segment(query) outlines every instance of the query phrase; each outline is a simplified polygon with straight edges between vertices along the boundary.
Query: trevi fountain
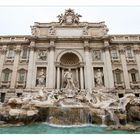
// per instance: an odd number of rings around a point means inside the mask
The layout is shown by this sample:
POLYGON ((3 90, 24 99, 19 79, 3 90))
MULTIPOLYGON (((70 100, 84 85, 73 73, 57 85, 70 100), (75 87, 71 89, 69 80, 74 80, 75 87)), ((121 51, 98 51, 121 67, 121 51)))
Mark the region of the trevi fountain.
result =
POLYGON ((140 133, 140 85, 139 81, 140 67, 140 46, 139 48, 140 39, 140 35, 107 35, 108 29, 104 22, 92 23, 79 21, 81 15, 75 13, 73 9, 67 9, 64 14, 58 15, 58 22, 44 23, 36 22, 34 26, 31 26, 32 31, 32 35, 24 36, 0 36, 0 76, 0 104, 0 133, 20 134, 24 134, 28 133, 32 134, 67 133, 82 133, 86 134, 101 133, 140 133))

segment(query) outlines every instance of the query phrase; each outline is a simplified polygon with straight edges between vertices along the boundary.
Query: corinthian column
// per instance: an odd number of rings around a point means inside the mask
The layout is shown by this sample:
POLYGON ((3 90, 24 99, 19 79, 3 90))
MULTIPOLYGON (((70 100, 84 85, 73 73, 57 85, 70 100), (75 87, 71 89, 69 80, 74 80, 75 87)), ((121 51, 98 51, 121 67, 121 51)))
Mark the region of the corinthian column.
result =
MULTIPOLYGON (((31 42, 30 46, 30 50, 29 59, 28 68, 27 79, 26 88, 31 89, 32 87, 33 74, 34 68, 34 54, 35 42, 31 42)), ((34 76, 34 78, 35 78, 35 77, 34 76)))
POLYGON ((106 79, 107 77, 107 79, 104 80, 108 80, 108 88, 114 88, 114 80, 113 76, 112 67, 110 55, 109 50, 109 45, 108 41, 105 40, 104 42, 105 54, 105 61, 104 61, 106 69, 107 75, 106 79))
POLYGON ((2 71, 5 58, 6 52, 7 51, 6 48, 8 46, 4 45, 0 51, 0 80, 2 80, 2 76, 1 78, 2 74, 2 71))
POLYGON ((128 72, 126 60, 125 53, 125 49, 124 51, 123 47, 122 45, 120 51, 119 49, 121 61, 122 65, 124 78, 126 89, 130 89, 130 84, 128 72))
POLYGON ((57 88, 59 91, 60 87, 60 67, 58 65, 57 70, 57 88))
POLYGON ((90 54, 90 49, 88 41, 86 41, 84 42, 85 54, 85 88, 89 90, 90 92, 92 90, 93 84, 93 78, 94 80, 92 73, 93 75, 92 70, 92 65, 91 61, 90 57, 91 59, 90 54))
POLYGON ((22 46, 18 45, 15 50, 15 55, 14 60, 13 69, 12 73, 11 80, 10 88, 15 88, 16 81, 17 79, 17 74, 18 76, 17 72, 19 60, 20 48, 22 46))
POLYGON ((54 42, 55 41, 50 41, 49 51, 49 55, 48 70, 48 88, 53 89, 55 88, 55 70, 54 57, 55 57, 54 54, 55 49, 54 42))
POLYGON ((80 67, 80 85, 81 89, 84 89, 84 84, 83 71, 83 67, 80 67))

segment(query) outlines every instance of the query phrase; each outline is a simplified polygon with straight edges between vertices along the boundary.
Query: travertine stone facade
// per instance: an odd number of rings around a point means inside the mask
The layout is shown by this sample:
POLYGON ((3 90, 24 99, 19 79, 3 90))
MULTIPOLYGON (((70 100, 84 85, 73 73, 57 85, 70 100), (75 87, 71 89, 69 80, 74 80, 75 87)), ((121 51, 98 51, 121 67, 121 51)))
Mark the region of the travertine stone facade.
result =
POLYGON ((33 26, 31 26, 32 31, 32 35, 16 36, 0 36, 0 97, 2 102, 5 97, 9 97, 24 94, 24 93, 28 94, 37 92, 40 88, 44 87, 45 90, 49 91, 56 90, 54 89, 60 90, 64 88, 66 84, 64 76, 67 70, 71 71, 73 78, 73 82, 75 86, 80 90, 87 90, 91 92, 95 89, 104 87, 112 92, 113 95, 114 91, 120 97, 129 92, 133 93, 138 97, 140 93, 140 35, 111 35, 107 34, 108 29, 104 22, 94 23, 84 22, 80 22, 81 15, 75 13, 72 9, 67 9, 65 13, 58 16, 59 22, 44 23, 40 23, 36 22, 33 26))

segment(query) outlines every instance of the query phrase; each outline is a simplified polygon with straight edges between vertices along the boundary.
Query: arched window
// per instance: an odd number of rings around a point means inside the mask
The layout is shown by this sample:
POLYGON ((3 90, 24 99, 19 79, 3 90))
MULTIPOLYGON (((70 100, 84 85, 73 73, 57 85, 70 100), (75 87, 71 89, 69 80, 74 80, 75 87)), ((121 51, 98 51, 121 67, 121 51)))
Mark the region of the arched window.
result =
POLYGON ((26 70, 24 69, 20 69, 18 72, 18 82, 21 82, 22 83, 26 81, 26 70))
POLYGON ((130 71, 129 69, 130 80, 132 83, 136 83, 139 82, 139 78, 138 71, 135 69, 131 69, 130 71))
POLYGON ((3 81, 6 82, 10 81, 11 77, 11 75, 12 71, 9 69, 7 68, 3 70, 3 81))
POLYGON ((115 71, 114 69, 114 79, 116 84, 122 84, 123 81, 122 76, 122 71, 120 69, 116 69, 115 71))

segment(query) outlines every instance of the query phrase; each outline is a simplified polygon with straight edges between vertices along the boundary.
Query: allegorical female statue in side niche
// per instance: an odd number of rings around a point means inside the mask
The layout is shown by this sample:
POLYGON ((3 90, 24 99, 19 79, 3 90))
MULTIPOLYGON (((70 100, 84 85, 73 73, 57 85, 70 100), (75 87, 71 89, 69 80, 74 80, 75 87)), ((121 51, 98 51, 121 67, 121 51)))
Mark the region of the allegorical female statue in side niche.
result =
POLYGON ((46 79, 45 73, 43 69, 41 69, 41 70, 38 77, 38 85, 41 86, 45 85, 45 77, 46 79))
POLYGON ((103 81, 102 77, 103 79, 103 74, 100 69, 98 69, 95 76, 96 85, 98 86, 102 86, 103 85, 103 81))

